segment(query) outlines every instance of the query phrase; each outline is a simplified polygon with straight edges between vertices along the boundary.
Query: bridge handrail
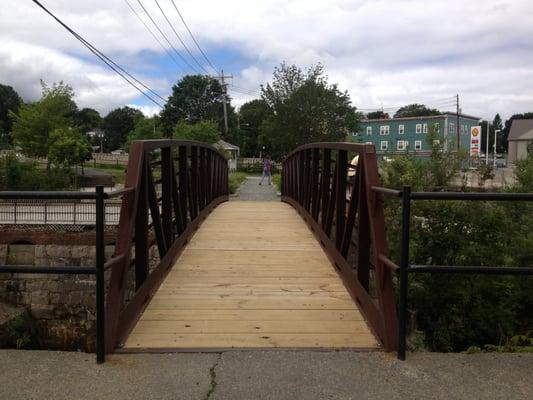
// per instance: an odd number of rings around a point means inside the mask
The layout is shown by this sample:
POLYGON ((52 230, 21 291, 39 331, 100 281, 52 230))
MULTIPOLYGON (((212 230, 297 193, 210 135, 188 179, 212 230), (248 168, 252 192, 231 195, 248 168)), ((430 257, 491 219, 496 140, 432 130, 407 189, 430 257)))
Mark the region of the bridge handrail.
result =
POLYGON ((357 301, 371 328, 388 351, 397 350, 397 317, 392 282, 393 262, 388 262, 388 248, 385 232, 383 208, 371 186, 379 186, 378 166, 374 145, 354 143, 335 143, 311 143, 299 147, 287 155, 283 162, 282 183, 282 200, 292 205, 304 218, 324 247, 326 252, 337 268, 344 283, 353 298, 357 301), (349 163, 349 154, 359 155, 357 168, 349 163), (354 232, 357 236, 356 240, 352 239, 354 232))
POLYGON ((125 189, 110 193, 110 197, 117 196, 122 197, 121 215, 118 227, 115 253, 104 266, 111 273, 106 304, 106 323, 105 342, 106 352, 111 352, 124 342, 150 298, 155 292, 174 261, 199 225, 218 204, 228 199, 228 163, 224 155, 212 145, 190 140, 157 139, 155 140, 133 141, 130 147, 125 189), (156 246, 161 261, 153 269, 149 266, 149 250, 156 246), (130 277, 130 268, 134 268, 134 279, 130 277))

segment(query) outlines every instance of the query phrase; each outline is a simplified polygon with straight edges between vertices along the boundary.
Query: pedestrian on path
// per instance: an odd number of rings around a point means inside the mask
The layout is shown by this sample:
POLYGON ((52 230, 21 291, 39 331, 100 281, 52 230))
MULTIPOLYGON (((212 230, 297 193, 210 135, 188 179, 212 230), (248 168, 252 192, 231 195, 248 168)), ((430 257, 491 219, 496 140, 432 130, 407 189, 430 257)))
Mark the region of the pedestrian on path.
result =
POLYGON ((267 154, 263 160, 263 171, 261 180, 259 184, 261 186, 265 177, 268 177, 268 185, 271 185, 271 176, 272 162, 270 158, 267 154))

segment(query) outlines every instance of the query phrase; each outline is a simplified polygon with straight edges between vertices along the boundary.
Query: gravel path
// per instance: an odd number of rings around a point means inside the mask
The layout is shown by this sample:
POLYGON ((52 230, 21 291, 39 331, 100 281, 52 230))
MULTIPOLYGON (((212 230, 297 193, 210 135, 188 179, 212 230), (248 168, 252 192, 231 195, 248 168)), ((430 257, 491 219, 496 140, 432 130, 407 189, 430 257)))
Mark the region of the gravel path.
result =
POLYGON ((277 196, 275 186, 273 185, 268 185, 266 178, 261 186, 259 184, 261 177, 251 176, 253 177, 248 177, 246 181, 242 184, 236 196, 230 198, 234 200, 245 201, 280 201, 279 197, 277 196))

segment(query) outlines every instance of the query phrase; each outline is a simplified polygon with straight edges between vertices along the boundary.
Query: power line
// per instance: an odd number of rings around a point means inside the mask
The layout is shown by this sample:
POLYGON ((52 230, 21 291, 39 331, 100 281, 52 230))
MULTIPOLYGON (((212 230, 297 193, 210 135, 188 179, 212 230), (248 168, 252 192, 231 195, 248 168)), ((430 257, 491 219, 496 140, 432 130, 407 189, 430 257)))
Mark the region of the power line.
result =
POLYGON ((209 59, 202 49, 192 33, 190 29, 178 8, 175 3, 174 0, 171 0, 171 1, 179 16, 184 25, 199 51, 200 51, 204 58, 214 71, 218 73, 218 70, 209 59))
POLYGON ((169 45, 180 58, 190 69, 196 73, 198 73, 198 71, 182 56, 172 44, 164 33, 160 28, 146 9, 140 0, 137 0, 137 1, 154 26, 156 27, 159 32, 164 38, 169 45))
POLYGON ((159 39, 153 32, 140 16, 138 12, 131 5, 128 0, 124 0, 130 9, 149 32, 152 36, 159 44, 161 47, 174 62, 180 69, 183 72, 185 72, 172 53, 163 45, 159 39))
POLYGON ((256 94, 261 95, 261 92, 259 90, 253 89, 244 88, 236 85, 232 84, 232 87, 239 90, 235 90, 237 91, 241 90, 256 94))
POLYGON ((258 93, 250 91, 229 87, 229 91, 230 90, 233 92, 246 95, 252 96, 256 96, 256 97, 260 96, 258 93))
POLYGON ((204 72, 209 75, 209 71, 206 70, 198 61, 181 38, 168 18, 159 3, 158 0, 154 0, 157 5, 163 16, 174 33, 189 55, 204 72))
POLYGON ((163 105, 154 99, 137 86, 124 75, 124 74, 153 94, 157 97, 166 102, 164 98, 140 81, 121 67, 72 29, 57 17, 37 0, 31 0, 55 20, 77 39, 110 68, 119 75, 132 86, 151 101, 163 109, 163 105), (124 73, 123 75, 120 71, 124 73))

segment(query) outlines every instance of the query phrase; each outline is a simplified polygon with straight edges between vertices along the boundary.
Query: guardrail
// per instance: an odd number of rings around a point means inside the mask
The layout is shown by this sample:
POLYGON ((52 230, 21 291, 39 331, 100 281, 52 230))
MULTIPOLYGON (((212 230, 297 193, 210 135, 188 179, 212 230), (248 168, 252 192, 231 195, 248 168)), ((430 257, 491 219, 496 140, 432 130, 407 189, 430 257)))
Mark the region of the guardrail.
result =
POLYGON ((398 357, 401 361, 406 358, 407 310, 407 299, 409 286, 408 277, 409 273, 453 273, 476 274, 517 275, 524 275, 529 276, 533 275, 533 267, 467 266, 421 265, 411 265, 409 259, 410 222, 411 216, 411 202, 432 200, 445 201, 533 201, 533 194, 527 193, 485 193, 463 192, 411 192, 411 186, 403 186, 402 191, 372 185, 371 190, 378 195, 401 198, 402 204, 401 236, 400 265, 396 264, 386 257, 381 255, 383 260, 393 270, 399 273, 399 301, 398 316, 399 320, 398 333, 398 357))

